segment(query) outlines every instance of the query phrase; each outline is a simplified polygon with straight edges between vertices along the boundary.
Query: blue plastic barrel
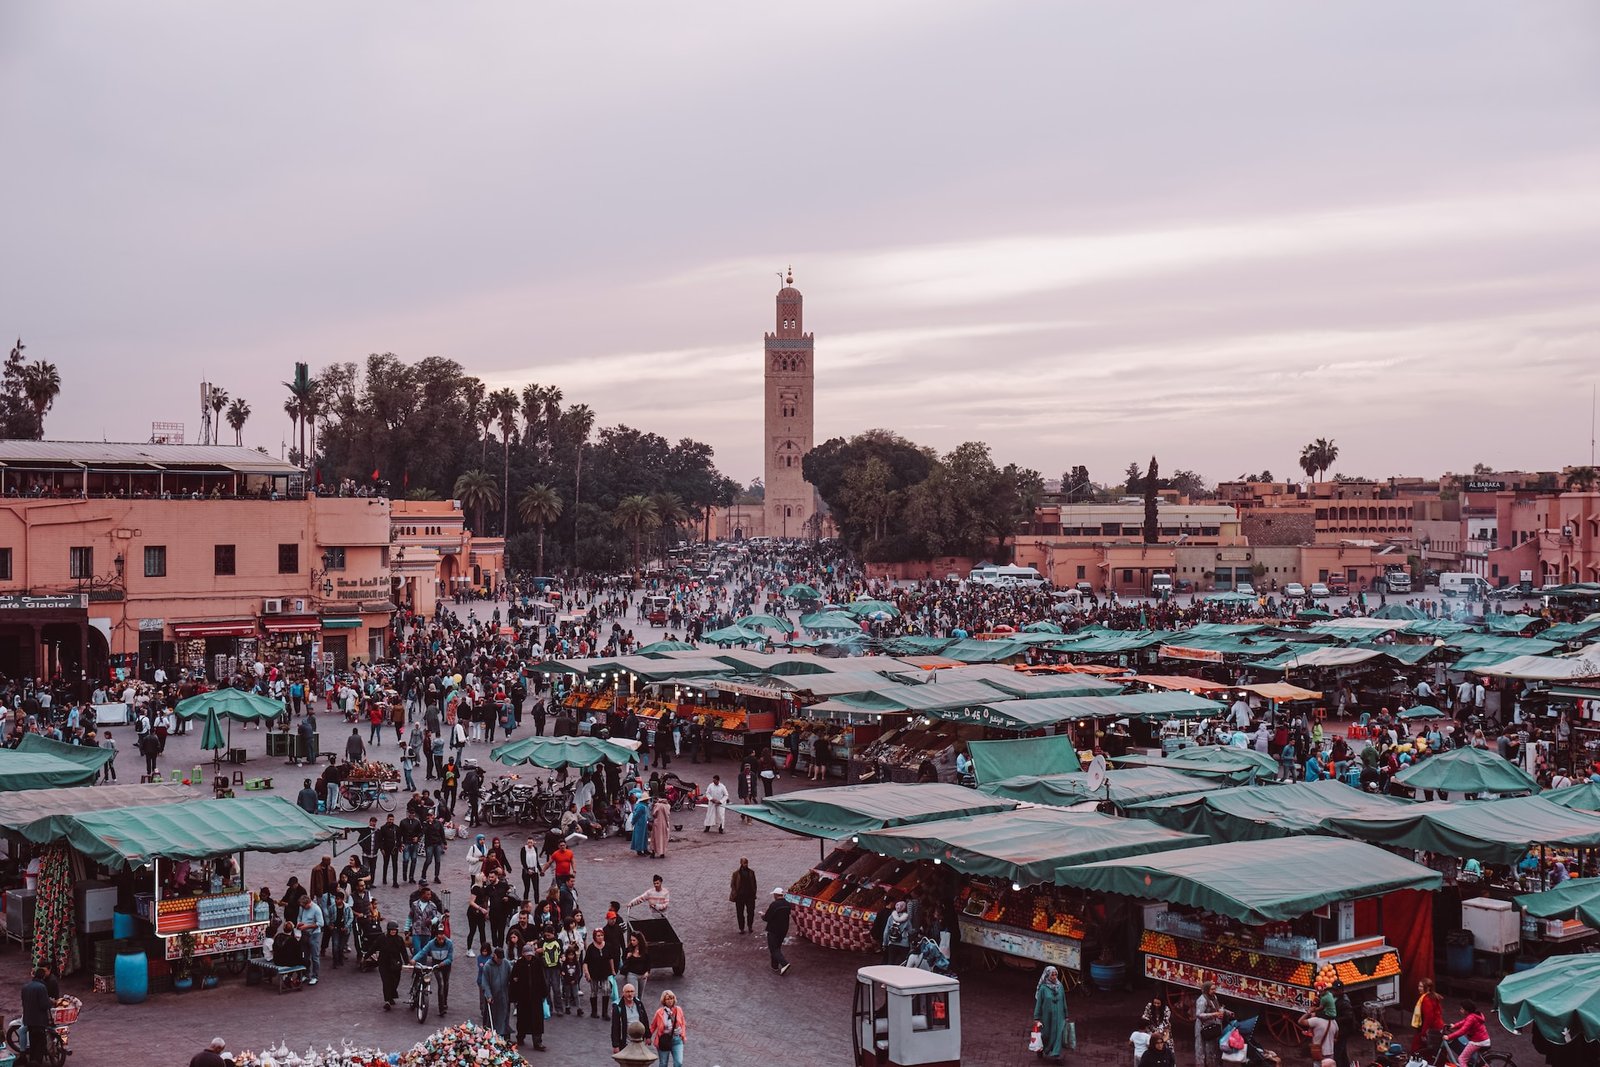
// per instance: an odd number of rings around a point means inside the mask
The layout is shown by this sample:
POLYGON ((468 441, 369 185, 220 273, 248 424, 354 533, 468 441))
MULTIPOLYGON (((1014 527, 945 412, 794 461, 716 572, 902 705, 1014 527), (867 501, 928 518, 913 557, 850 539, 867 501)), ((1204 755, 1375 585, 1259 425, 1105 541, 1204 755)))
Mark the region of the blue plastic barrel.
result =
POLYGON ((1091 962, 1089 970, 1091 983, 1097 988, 1104 991, 1118 990, 1124 987, 1126 967, 1125 963, 1120 961, 1109 963, 1091 962))
POLYGON ((1447 974, 1456 977, 1464 977, 1472 975, 1474 963, 1474 949, 1472 943, 1462 945, 1451 944, 1446 946, 1445 970, 1447 974))
POLYGON ((125 1004, 143 1003, 148 997, 149 971, 147 956, 141 951, 120 953, 115 957, 114 971, 115 991, 119 1002, 125 1004))
POLYGON ((113 935, 115 939, 127 939, 135 936, 136 928, 136 919, 133 914, 115 910, 113 917, 114 924, 113 935))

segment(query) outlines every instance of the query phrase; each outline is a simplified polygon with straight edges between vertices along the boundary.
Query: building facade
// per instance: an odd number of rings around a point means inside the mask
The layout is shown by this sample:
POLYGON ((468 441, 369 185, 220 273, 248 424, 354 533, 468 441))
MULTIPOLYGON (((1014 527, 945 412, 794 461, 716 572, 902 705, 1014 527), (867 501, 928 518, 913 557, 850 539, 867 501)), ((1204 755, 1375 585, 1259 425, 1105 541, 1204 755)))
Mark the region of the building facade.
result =
POLYGON ((391 611, 389 501, 378 497, 317 497, 304 494, 303 471, 253 450, 228 446, 168 446, 6 441, 0 447, 7 482, 0 500, 0 671, 9 676, 106 676, 107 670, 148 677, 158 665, 221 679, 249 661, 285 662, 295 671, 387 656, 391 611))
POLYGON ((498 591, 505 578, 505 539, 476 537, 466 526, 465 512, 458 501, 419 501, 395 500, 391 504, 394 555, 392 561, 396 603, 409 611, 430 616, 439 601, 473 590, 498 591))

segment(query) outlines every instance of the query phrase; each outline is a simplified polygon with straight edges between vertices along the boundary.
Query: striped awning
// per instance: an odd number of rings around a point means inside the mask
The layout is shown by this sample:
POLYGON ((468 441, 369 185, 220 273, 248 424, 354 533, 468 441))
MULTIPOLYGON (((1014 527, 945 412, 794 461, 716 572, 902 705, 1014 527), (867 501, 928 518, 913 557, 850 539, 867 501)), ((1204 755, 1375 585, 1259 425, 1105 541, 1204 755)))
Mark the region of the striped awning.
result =
POLYGON ((327 617, 320 620, 321 629, 345 629, 358 628, 361 624, 361 619, 357 617, 327 617))
POLYGON ((263 619, 262 626, 268 633, 314 633, 320 631, 323 627, 323 621, 313 616, 304 617, 288 617, 263 619))
POLYGON ((235 620, 219 620, 202 622, 172 623, 171 627, 176 638, 187 639, 213 637, 249 637, 257 635, 257 626, 254 618, 235 620))

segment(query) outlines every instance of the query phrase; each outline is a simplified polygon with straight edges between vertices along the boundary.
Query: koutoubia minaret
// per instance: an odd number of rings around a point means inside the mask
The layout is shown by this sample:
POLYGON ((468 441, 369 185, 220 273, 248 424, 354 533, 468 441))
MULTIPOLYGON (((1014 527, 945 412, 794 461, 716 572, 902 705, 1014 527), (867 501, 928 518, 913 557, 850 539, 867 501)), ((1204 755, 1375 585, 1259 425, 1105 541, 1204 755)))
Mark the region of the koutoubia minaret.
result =
POLYGON ((776 297, 776 330, 764 336, 765 376, 765 443, 764 486, 765 534, 772 537, 815 537, 817 504, 814 489, 802 476, 802 459, 813 446, 814 404, 813 336, 803 331, 803 296, 795 287, 791 267, 776 297))

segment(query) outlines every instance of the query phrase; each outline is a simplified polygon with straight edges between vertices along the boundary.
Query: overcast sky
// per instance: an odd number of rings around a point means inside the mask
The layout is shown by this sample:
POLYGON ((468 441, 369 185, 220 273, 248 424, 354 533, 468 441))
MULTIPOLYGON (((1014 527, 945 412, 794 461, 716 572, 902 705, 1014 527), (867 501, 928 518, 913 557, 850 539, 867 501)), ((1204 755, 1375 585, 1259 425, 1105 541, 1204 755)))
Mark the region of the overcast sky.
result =
POLYGON ((152 419, 198 424, 198 382, 207 376, 254 406, 245 441, 277 451, 288 434, 281 384, 299 359, 318 367, 379 351, 452 357, 493 384, 554 383, 611 422, 708 440, 733 477, 760 474, 761 332, 772 327, 776 273, 792 262, 817 342, 817 440, 883 425, 942 450, 973 438, 1052 477, 1076 462, 1109 482, 1134 458, 1224 478, 1267 467, 1283 477, 1311 437, 1335 438, 1344 474, 1434 473, 1475 463, 1541 470, 1589 459, 1591 386, 1600 372, 1600 8, 1591 3, 1430 2, 1079 4, 940 2, 574 4, 7 2, 0 9, 0 333, 58 365, 65 386, 46 427, 51 438, 146 440, 152 419))

